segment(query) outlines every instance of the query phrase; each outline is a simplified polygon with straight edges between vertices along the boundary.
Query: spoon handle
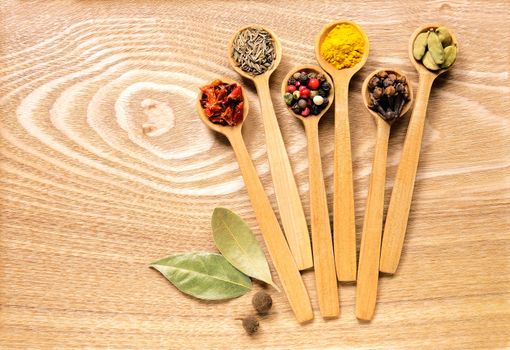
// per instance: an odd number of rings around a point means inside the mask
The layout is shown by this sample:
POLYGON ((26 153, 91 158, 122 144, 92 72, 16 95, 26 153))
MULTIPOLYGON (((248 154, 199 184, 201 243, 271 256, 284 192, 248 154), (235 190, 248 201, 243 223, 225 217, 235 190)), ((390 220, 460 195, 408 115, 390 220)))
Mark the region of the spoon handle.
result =
POLYGON ((348 113, 348 90, 350 78, 342 76, 342 78, 335 78, 335 129, 334 174, 334 246, 337 276, 339 281, 356 281, 356 242, 355 219, 351 150, 350 131, 348 113))
POLYGON ((311 246, 307 223, 298 190, 291 167, 274 110, 270 94, 268 77, 260 76, 254 79, 255 85, 259 96, 263 121, 265 132, 267 153, 271 171, 272 179, 284 231, 289 245, 297 265, 300 270, 304 270, 313 266, 311 246))
POLYGON ((398 267, 404 240, 410 209, 420 152, 427 107, 431 88, 435 77, 428 74, 424 74, 420 76, 415 104, 408 127, 402 152, 388 209, 384 231, 381 252, 380 267, 380 271, 393 274, 398 267))
POLYGON ((362 236, 360 250, 357 285, 356 288, 356 318, 364 320, 371 320, 373 316, 376 304, 379 269, 379 261, 383 219, 387 153, 390 130, 390 125, 381 119, 376 122, 378 123, 376 143, 366 205, 362 236))
POLYGON ((318 119, 304 119, 305 130, 307 135, 308 143, 309 172, 311 220, 312 242, 316 285, 319 307, 322 316, 325 318, 337 317, 340 312, 339 300, 332 241, 329 215, 320 152, 318 133, 318 119))
POLYGON ((227 135, 235 153, 259 226, 268 250, 292 309, 296 317, 299 322, 305 322, 313 319, 313 312, 308 294, 279 224, 249 155, 239 130, 227 135))

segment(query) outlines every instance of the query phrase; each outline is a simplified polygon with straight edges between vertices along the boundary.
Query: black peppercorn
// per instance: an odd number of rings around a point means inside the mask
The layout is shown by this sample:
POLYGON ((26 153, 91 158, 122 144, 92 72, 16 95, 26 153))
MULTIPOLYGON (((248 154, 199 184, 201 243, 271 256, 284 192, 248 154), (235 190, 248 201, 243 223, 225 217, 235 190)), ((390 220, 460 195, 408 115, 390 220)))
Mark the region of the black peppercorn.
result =
POLYGON ((256 318, 252 316, 249 316, 242 319, 242 325, 248 335, 252 335, 256 333, 258 330, 259 326, 259 322, 256 318))
POLYGON ((320 85, 320 88, 325 91, 329 92, 331 88, 331 85, 326 81, 324 82, 320 85))
POLYGON ((288 85, 295 85, 296 81, 296 78, 295 80, 292 76, 288 81, 288 85))
POLYGON ((259 291, 253 296, 252 303, 253 307, 254 307, 258 314, 263 315, 267 314, 270 309, 271 309, 272 305, 272 299, 270 295, 264 291, 259 291))
POLYGON ((318 95, 322 96, 323 97, 327 97, 329 94, 330 93, 326 91, 321 88, 318 91, 318 95))
POLYGON ((317 115, 319 114, 321 109, 320 106, 313 104, 312 103, 311 109, 310 107, 311 112, 313 115, 317 115))
POLYGON ((293 104, 291 108, 294 113, 299 114, 301 113, 301 109, 298 104, 297 102, 293 104))
POLYGON ((297 80, 301 83, 299 84, 306 86, 308 82, 309 79, 307 74, 304 71, 297 80))
POLYGON ((328 105, 329 101, 330 100, 326 97, 323 98, 323 103, 319 106, 321 109, 326 107, 328 105))

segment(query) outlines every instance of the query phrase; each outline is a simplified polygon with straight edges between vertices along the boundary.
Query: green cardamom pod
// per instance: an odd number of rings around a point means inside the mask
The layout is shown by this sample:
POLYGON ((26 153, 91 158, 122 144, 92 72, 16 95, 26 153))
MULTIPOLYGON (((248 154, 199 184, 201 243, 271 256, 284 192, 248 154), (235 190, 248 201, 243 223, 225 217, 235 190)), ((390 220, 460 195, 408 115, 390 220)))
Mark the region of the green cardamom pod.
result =
POLYGON ((414 58, 418 61, 422 59, 425 53, 427 46, 427 42, 428 32, 423 32, 418 35, 415 40, 413 46, 413 54, 414 58))
POLYGON ((437 65, 432 56, 430 51, 427 51, 424 56, 422 60, 423 65, 428 69, 434 71, 441 69, 439 68, 441 67, 437 65))
POLYGON ((444 63, 445 57, 444 51, 441 43, 439 39, 437 34, 435 32, 431 31, 428 36, 427 41, 428 53, 429 51, 435 63, 439 65, 444 63))
POLYGON ((435 32, 437 33, 439 39, 442 44, 443 47, 446 47, 452 44, 452 38, 450 34, 448 29, 445 27, 438 27, 435 32))
POLYGON ((441 64, 441 68, 447 68, 449 67, 455 62, 457 54, 457 50, 456 46, 452 45, 450 46, 449 46, 444 49, 445 56, 445 60, 443 64, 441 64))

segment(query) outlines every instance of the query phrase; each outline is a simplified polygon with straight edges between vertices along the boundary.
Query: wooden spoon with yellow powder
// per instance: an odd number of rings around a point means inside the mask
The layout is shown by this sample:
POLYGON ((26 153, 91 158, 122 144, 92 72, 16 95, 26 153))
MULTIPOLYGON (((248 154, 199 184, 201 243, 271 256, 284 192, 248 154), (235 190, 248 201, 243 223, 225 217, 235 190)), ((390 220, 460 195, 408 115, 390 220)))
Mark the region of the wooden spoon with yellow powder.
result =
POLYGON ((349 21, 338 21, 325 25, 316 38, 315 47, 316 58, 322 68, 332 76, 335 88, 335 142, 334 165, 334 207, 333 211, 334 225, 334 246, 337 277, 339 281, 356 281, 356 243, 355 220, 350 133, 348 113, 348 91, 350 81, 354 74, 360 70, 366 62, 369 51, 369 43, 368 38, 362 29, 354 23, 349 21))

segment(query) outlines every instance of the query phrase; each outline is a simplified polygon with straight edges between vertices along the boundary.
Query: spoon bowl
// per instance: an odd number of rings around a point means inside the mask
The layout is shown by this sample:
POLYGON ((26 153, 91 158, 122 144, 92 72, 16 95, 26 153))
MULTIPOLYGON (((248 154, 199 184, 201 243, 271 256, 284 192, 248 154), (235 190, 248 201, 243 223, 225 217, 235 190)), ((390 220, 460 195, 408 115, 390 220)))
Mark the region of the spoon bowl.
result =
POLYGON ((237 82, 227 78, 221 78, 218 79, 225 83, 230 84, 236 83, 238 85, 242 87, 243 105, 243 120, 235 126, 226 126, 218 124, 211 122, 205 113, 201 105, 202 91, 200 91, 197 97, 196 107, 199 115, 203 122, 211 129, 228 137, 230 135, 234 132, 240 131, 242 128, 242 126, 248 115, 249 111, 249 105, 246 93, 244 88, 237 82))
MULTIPOLYGON (((441 26, 441 24, 435 23, 430 23, 419 27, 415 31, 411 36, 411 38, 409 41, 409 46, 408 50, 410 59, 415 68, 420 75, 423 74, 431 75, 436 77, 444 73, 450 69, 455 63, 454 63, 447 68, 444 68, 436 71, 432 71, 426 68, 421 62, 416 60, 413 55, 413 47, 417 36, 422 33, 426 32, 430 29, 436 29, 441 26)), ((458 42, 456 37, 452 31, 449 32, 452 38, 452 43, 457 49, 457 56, 458 54, 458 42)))
POLYGON ((368 107, 370 102, 370 93, 368 87, 369 82, 374 76, 380 72, 384 71, 389 73, 393 73, 397 75, 404 76, 409 89, 409 100, 405 102, 405 103, 400 114, 399 119, 403 117, 410 109, 412 105, 413 99, 413 93, 412 84, 408 77, 404 74, 399 69, 391 68, 383 68, 375 70, 368 75, 364 81, 361 89, 362 93, 363 103, 370 113, 375 119, 376 123, 380 120, 384 121, 380 114, 373 110, 368 107))
POLYGON ((282 82, 281 92, 282 96, 285 94, 288 80, 291 78, 294 73, 301 71, 310 71, 315 73, 319 73, 323 74, 327 82, 330 84, 331 88, 328 98, 329 101, 326 107, 317 115, 310 115, 306 117, 296 114, 286 103, 286 106, 290 113, 300 120, 304 123, 308 120, 319 120, 329 109, 333 103, 334 97, 334 85, 332 80, 328 74, 318 66, 310 65, 301 65, 290 70, 282 82))
POLYGON ((323 27, 317 36, 315 42, 315 48, 316 58, 322 68, 334 77, 335 75, 340 74, 352 76, 364 66, 368 57, 369 51, 369 41, 367 36, 363 29, 358 25, 352 21, 344 20, 339 20, 327 24, 323 26, 323 27), (324 59, 320 52, 320 48, 324 40, 330 31, 335 27, 341 24, 349 24, 353 26, 362 34, 365 44, 364 51, 363 55, 361 59, 357 64, 352 67, 348 68, 338 69, 333 65, 324 59))
POLYGON ((228 52, 227 52, 230 65, 238 74, 247 79, 253 80, 258 79, 269 79, 269 76, 273 73, 280 63, 282 58, 282 47, 280 42, 278 38, 273 31, 260 25, 252 24, 243 27, 236 31, 232 36, 228 43, 227 48, 228 52), (275 59, 270 67, 264 73, 257 75, 253 75, 249 73, 244 71, 239 67, 234 59, 232 54, 234 41, 239 33, 248 28, 253 28, 265 31, 269 33, 272 39, 274 47, 275 53, 275 59))

